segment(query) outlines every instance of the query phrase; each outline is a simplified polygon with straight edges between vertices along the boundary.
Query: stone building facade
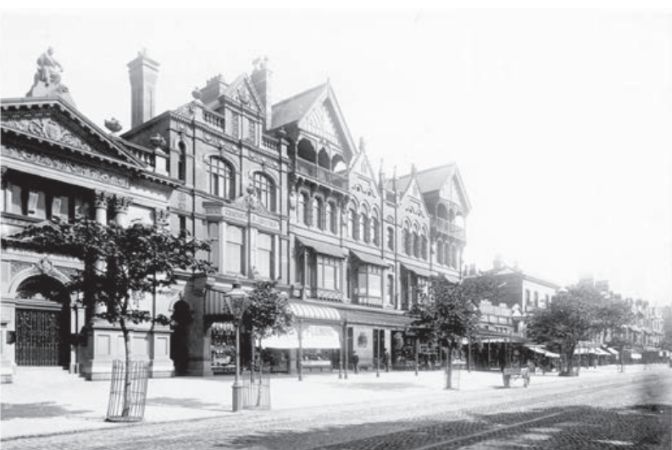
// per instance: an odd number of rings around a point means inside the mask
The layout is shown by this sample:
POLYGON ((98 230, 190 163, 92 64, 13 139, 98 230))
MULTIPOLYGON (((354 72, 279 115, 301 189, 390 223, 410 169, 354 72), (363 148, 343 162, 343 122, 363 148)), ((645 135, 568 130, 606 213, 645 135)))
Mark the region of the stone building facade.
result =
POLYGON ((38 255, 12 246, 9 236, 23 226, 58 216, 72 220, 80 214, 101 220, 164 222, 175 232, 186 230, 197 238, 211 241, 210 260, 218 270, 207 278, 184 275, 178 286, 145 300, 152 311, 174 317, 174 328, 135 329, 133 354, 151 361, 154 376, 182 373, 208 375, 229 364, 226 354, 225 294, 237 281, 247 290, 258 280, 276 280, 280 289, 287 294, 307 353, 300 364, 289 340, 275 344, 286 370, 322 365, 327 360, 343 366, 356 352, 361 366, 370 367, 385 356, 397 360, 410 321, 406 314, 434 274, 456 281, 460 280, 465 236, 465 219, 471 208, 457 165, 449 164, 392 178, 373 170, 363 143, 353 141, 333 89, 328 82, 278 102, 273 98, 272 73, 265 60, 257 60, 251 72, 226 82, 221 75, 210 79, 182 106, 156 114, 155 105, 160 65, 142 52, 128 64, 131 86, 132 128, 118 136, 116 123, 107 124, 110 132, 103 131, 76 108, 66 88, 41 90, 38 96, 2 100, 2 233, 5 245, 2 261, 2 369, 4 378, 10 378, 16 365, 54 364, 80 371, 88 379, 108 376, 110 361, 124 352, 117 329, 99 322, 81 332, 88 319, 62 291, 69 272, 78 268, 80 262, 55 255, 38 255), (47 340, 32 335, 23 319, 39 323, 47 340), (38 351, 51 356, 33 359, 26 354, 38 351))

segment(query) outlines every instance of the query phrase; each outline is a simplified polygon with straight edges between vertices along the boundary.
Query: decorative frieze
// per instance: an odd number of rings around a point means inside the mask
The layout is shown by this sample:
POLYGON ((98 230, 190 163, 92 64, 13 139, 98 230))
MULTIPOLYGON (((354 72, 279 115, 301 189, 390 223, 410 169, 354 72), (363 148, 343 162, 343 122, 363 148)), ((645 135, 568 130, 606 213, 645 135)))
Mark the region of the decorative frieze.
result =
POLYGON ((57 171, 76 175, 95 180, 105 184, 118 186, 128 188, 130 184, 128 179, 122 176, 105 172, 101 170, 76 163, 44 155, 39 153, 17 148, 3 144, 1 147, 3 157, 23 161, 40 166, 49 168, 57 171))
POLYGON ((60 143, 71 147, 89 152, 94 152, 93 148, 78 136, 72 133, 50 117, 26 118, 17 118, 11 117, 3 120, 3 127, 10 128, 25 133, 60 143))

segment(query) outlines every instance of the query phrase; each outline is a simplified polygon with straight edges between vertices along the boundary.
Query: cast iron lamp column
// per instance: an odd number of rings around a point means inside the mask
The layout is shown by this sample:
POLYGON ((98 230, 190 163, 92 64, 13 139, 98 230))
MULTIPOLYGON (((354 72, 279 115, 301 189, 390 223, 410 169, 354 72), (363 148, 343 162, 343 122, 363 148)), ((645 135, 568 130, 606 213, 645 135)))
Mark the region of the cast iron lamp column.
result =
POLYGON ((243 408, 243 387, 240 382, 240 329, 243 315, 248 305, 248 296, 246 292, 241 289, 240 283, 235 282, 231 290, 226 294, 225 299, 230 312, 234 319, 236 343, 235 354, 235 376, 232 388, 232 411, 236 412, 243 408))

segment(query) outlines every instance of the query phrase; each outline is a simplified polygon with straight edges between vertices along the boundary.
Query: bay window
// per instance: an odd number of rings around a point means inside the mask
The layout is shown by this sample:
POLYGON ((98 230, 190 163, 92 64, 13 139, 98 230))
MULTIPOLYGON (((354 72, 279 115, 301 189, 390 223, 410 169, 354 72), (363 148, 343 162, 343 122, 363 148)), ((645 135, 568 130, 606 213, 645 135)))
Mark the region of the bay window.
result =
POLYGON ((318 254, 316 258, 317 280, 317 287, 320 288, 335 291, 340 290, 340 268, 341 260, 336 258, 331 257, 324 255, 318 254))
POLYGON ((366 264, 368 265, 360 265, 358 269, 357 276, 358 302, 365 304, 369 304, 382 305, 382 268, 378 266, 366 264))

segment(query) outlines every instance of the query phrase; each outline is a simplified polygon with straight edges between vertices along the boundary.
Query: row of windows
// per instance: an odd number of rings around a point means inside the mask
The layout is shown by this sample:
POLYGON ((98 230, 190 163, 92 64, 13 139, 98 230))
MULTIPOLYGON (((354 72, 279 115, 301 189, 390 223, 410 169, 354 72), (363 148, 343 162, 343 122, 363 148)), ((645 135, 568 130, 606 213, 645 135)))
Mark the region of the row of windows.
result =
MULTIPOLYGON (((235 171, 232 164, 222 158, 214 156, 210 158, 208 167, 210 178, 210 193, 218 197, 228 200, 232 200, 236 197, 235 171)), ((254 194, 261 205, 269 211, 276 212, 276 189, 275 184, 271 178, 265 174, 260 172, 253 173, 252 185, 254 189, 254 194)))
POLYGON ((402 244, 405 254, 416 258, 420 258, 424 260, 428 260, 428 241, 425 235, 419 235, 417 231, 412 232, 407 228, 405 228, 402 235, 402 244))
POLYGON ((544 308, 550 304, 550 297, 547 293, 542 301, 540 300, 538 291, 534 291, 534 303, 531 302, 531 293, 529 289, 525 289, 525 303, 527 307, 544 308))
MULTIPOLYGON (((225 254, 224 266, 222 272, 244 275, 246 271, 246 232, 244 228, 227 224, 226 231, 225 254)), ((258 232, 256 236, 256 255, 253 269, 255 274, 263 278, 275 278, 274 267, 275 252, 273 235, 265 233, 258 232)), ((213 265, 218 266, 220 259, 219 226, 219 222, 208 222, 208 235, 211 246, 210 255, 210 261, 213 265)))
POLYGON ((437 263, 443 265, 454 267, 458 267, 459 265, 458 249, 456 247, 444 242, 439 241, 436 245, 437 247, 437 263))
POLYGON ((298 199, 297 216, 297 221, 307 226, 312 226, 324 231, 328 231, 335 234, 338 234, 338 210, 336 204, 330 201, 326 202, 319 197, 316 197, 311 200, 309 196, 306 192, 301 192, 298 199))

